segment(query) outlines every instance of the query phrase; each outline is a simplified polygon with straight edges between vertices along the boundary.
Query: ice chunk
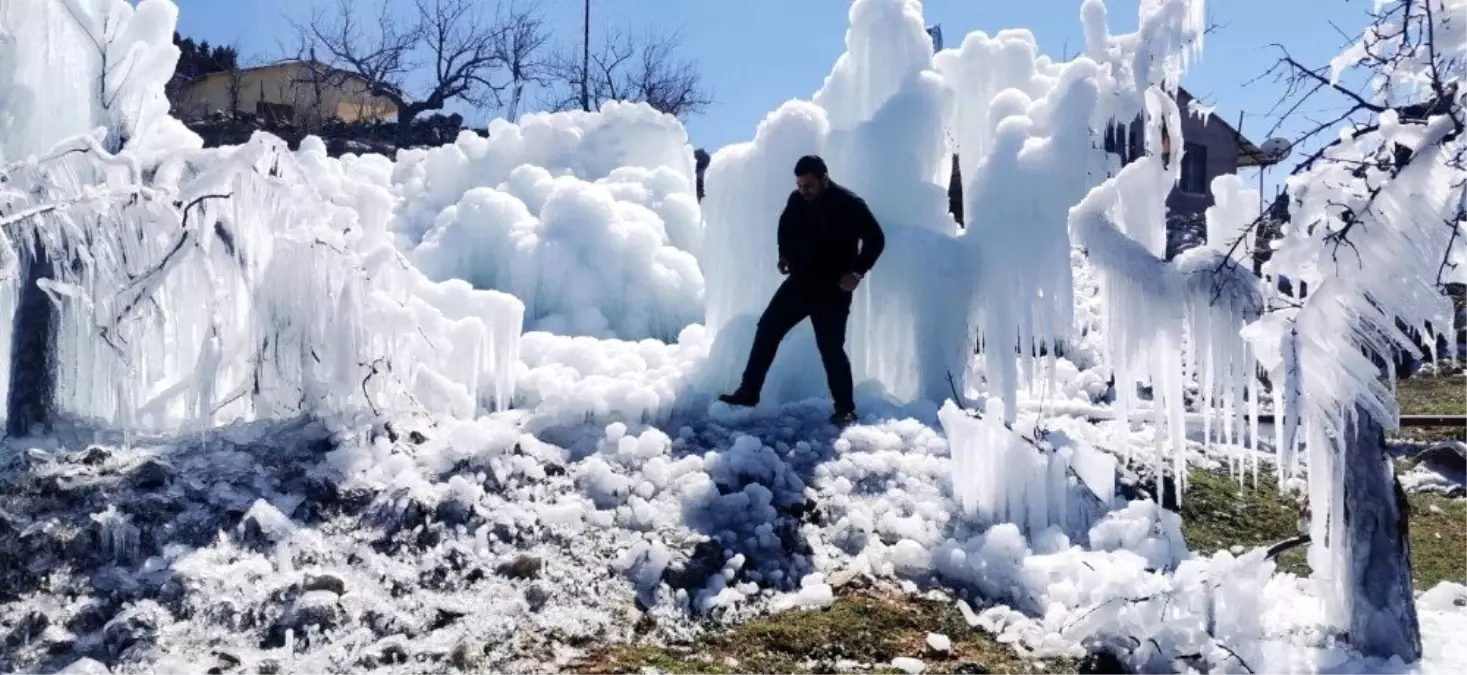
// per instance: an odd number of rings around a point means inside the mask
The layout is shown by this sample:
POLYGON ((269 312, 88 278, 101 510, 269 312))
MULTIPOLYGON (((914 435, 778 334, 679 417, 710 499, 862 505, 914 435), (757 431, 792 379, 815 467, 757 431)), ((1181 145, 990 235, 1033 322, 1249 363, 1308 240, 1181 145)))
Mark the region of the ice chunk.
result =
POLYGON ((925 663, 918 659, 910 657, 895 657, 891 662, 892 667, 910 675, 917 675, 925 671, 926 667, 925 663))

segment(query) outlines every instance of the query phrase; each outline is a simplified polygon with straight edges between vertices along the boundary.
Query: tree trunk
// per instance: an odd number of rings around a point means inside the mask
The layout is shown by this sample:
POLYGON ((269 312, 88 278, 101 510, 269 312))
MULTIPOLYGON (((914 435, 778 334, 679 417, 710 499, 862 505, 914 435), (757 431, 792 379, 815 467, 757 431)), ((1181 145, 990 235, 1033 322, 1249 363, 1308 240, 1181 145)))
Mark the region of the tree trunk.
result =
POLYGON ((1407 663, 1418 661, 1422 654, 1420 631, 1413 595, 1408 520, 1409 505, 1386 456, 1383 430, 1362 407, 1356 409, 1357 422, 1345 440, 1343 471, 1344 537, 1348 544, 1349 585, 1346 589, 1345 607, 1350 618, 1349 643, 1364 655, 1384 658, 1398 656, 1407 663))
POLYGON ((11 355, 6 432, 9 437, 21 437, 50 430, 55 422, 58 357, 59 314, 51 300, 38 284, 38 280, 54 276, 53 265, 43 244, 37 239, 29 252, 22 246, 22 279, 13 316, 11 355))
POLYGON ((396 142, 399 149, 404 149, 410 147, 412 136, 412 124, 419 111, 414 109, 406 108, 399 108, 398 113, 396 136, 396 142))

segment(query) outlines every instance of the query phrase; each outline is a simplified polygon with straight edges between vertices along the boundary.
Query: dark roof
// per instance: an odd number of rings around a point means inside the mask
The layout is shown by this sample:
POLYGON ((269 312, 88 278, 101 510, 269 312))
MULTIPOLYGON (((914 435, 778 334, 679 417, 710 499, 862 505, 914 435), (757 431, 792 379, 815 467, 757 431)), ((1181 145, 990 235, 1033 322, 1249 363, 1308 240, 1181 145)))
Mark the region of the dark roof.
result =
MULTIPOLYGON (((1269 161, 1257 145, 1252 142, 1232 125, 1227 122, 1225 118, 1214 111, 1209 117, 1233 134, 1237 142, 1239 154, 1238 168, 1272 165, 1275 161, 1269 161)), ((1182 97, 1191 100, 1196 100, 1185 88, 1179 86, 1179 104, 1182 97)))

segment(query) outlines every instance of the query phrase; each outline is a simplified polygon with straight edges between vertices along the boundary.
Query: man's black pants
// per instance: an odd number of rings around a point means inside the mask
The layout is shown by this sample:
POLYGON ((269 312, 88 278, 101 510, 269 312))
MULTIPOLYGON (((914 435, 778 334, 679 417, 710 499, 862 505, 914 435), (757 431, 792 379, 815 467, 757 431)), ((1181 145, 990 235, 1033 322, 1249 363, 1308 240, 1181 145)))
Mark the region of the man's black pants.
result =
POLYGON ((841 290, 834 279, 812 281, 790 277, 781 284, 759 321, 749 359, 744 373, 740 391, 755 397, 759 395, 782 340, 793 327, 806 318, 810 319, 834 403, 836 412, 854 412, 853 385, 850 363, 844 348, 849 313, 853 294, 841 290))

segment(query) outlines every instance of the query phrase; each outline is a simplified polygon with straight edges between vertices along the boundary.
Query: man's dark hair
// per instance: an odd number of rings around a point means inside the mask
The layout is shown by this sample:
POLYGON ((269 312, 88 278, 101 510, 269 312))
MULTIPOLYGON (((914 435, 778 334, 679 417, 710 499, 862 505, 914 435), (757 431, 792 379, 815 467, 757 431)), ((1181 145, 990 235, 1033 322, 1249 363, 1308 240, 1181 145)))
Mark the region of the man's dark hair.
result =
POLYGON ((796 163, 794 169, 795 176, 805 176, 812 175, 818 178, 824 178, 827 174, 827 168, 823 159, 815 155, 807 155, 800 158, 796 163))

